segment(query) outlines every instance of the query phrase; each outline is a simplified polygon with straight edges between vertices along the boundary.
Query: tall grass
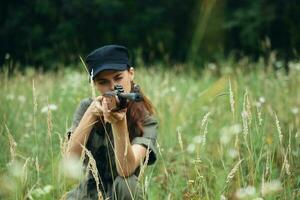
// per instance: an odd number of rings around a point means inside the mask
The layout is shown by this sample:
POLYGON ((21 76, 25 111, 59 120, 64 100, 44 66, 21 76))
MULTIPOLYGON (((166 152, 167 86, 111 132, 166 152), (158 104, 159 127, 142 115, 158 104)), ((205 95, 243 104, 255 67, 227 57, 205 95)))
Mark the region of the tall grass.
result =
MULTIPOLYGON (((146 168, 141 179, 150 199, 252 199, 260 197, 266 199, 300 199, 299 147, 300 141, 300 63, 291 63, 291 72, 287 75, 283 72, 264 72, 262 63, 249 63, 241 68, 239 63, 234 63, 227 61, 216 68, 208 67, 200 73, 196 71, 181 72, 169 70, 161 70, 159 66, 148 69, 140 68, 136 70, 136 81, 150 98, 156 107, 159 124, 157 162, 151 167, 146 168)), ((84 71, 65 69, 58 73, 43 74, 29 69, 23 74, 15 73, 10 79, 5 71, 0 76, 0 98, 1 102, 0 113, 0 152, 0 199, 58 199, 75 186, 80 179, 72 179, 64 174, 60 163, 65 143, 65 132, 70 126, 73 113, 80 100, 91 95, 88 78, 84 71)), ((188 66, 181 66, 182 70, 188 66)))

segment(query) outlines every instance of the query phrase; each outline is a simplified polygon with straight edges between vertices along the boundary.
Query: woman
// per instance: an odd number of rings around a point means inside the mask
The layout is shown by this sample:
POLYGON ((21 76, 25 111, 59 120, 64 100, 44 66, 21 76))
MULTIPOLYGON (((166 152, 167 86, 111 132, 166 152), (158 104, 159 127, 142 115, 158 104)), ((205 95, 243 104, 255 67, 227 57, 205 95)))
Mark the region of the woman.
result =
MULTIPOLYGON (((82 100, 75 113, 73 119, 72 127, 69 132, 69 142, 66 155, 68 157, 73 155, 80 156, 84 146, 91 152, 96 162, 100 182, 99 187, 104 198, 113 199, 143 199, 142 189, 138 183, 138 178, 140 165, 146 161, 148 165, 153 164, 156 159, 156 144, 157 122, 153 117, 153 108, 150 101, 144 96, 142 96, 142 101, 138 102, 129 101, 127 107, 120 110, 116 111, 118 100, 114 97, 103 96, 103 94, 114 90, 115 85, 121 85, 126 93, 133 92, 136 88, 133 81, 134 77, 134 70, 129 63, 129 57, 127 49, 123 46, 115 45, 108 45, 97 49, 88 55, 86 61, 90 75, 95 87, 102 94, 94 100, 90 98, 82 100)), ((67 193, 67 199, 98 199, 96 184, 91 171, 86 181, 80 183, 78 187, 67 193)), ((88 163, 88 158, 85 158, 84 164, 88 163)))

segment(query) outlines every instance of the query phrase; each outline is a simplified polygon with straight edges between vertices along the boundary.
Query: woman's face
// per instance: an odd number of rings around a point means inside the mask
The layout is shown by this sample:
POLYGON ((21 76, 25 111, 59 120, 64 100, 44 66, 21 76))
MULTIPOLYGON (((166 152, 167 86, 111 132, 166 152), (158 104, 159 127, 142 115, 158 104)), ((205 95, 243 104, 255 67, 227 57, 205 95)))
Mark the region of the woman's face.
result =
POLYGON ((133 81, 134 75, 134 70, 131 66, 128 70, 120 71, 111 70, 107 70, 103 71, 96 75, 94 82, 96 89, 102 94, 109 91, 113 91, 115 85, 122 85, 124 89, 125 92, 130 92, 131 88, 131 81, 133 81))

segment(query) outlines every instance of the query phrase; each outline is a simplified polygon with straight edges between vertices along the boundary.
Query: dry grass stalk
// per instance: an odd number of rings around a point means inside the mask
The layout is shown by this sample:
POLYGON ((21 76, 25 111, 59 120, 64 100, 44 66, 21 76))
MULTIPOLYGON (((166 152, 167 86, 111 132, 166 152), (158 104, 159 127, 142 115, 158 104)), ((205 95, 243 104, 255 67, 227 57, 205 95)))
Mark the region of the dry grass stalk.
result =
POLYGON ((206 138, 208 131, 207 126, 208 128, 208 118, 211 113, 212 112, 208 112, 203 118, 201 124, 201 131, 203 135, 203 139, 202 146, 205 146, 206 142, 206 138))
POLYGON ((230 100, 231 110, 233 114, 234 117, 235 113, 234 115, 235 112, 234 104, 235 105, 234 97, 233 93, 230 78, 229 81, 229 94, 230 100))
MULTIPOLYGON (((55 134, 58 136, 60 145, 60 149, 61 151, 60 150, 62 157, 66 151, 66 147, 65 144, 66 146, 65 142, 59 133, 55 132, 55 134)), ((67 134, 65 134, 65 137, 67 137, 67 134)))
POLYGON ((37 182, 39 182, 39 179, 40 175, 39 177, 40 172, 40 168, 38 158, 37 156, 35 160, 35 165, 37 173, 37 182))
POLYGON ((48 105, 47 120, 47 125, 48 135, 48 139, 49 137, 51 142, 52 139, 52 126, 53 128, 52 121, 52 115, 51 111, 49 107, 49 103, 48 105))
MULTIPOLYGON (((163 164, 164 168, 164 171, 167 177, 169 177, 169 174, 166 168, 166 166, 164 160, 165 159, 162 159, 163 164)), ((158 151, 161 157, 163 158, 161 150, 159 143, 157 141, 157 145, 158 151)))
POLYGON ((17 144, 14 139, 8 128, 6 124, 5 123, 5 127, 7 131, 8 135, 9 143, 10 151, 11 161, 9 162, 13 162, 15 160, 16 154, 16 148, 17 144))
POLYGON ((232 179, 233 179, 235 175, 238 170, 239 167, 243 160, 244 159, 242 159, 238 161, 232 169, 228 175, 226 181, 226 185, 228 185, 232 179))
MULTIPOLYGON (((148 145, 146 153, 146 156, 143 164, 143 160, 141 160, 141 165, 140 172, 138 178, 139 182, 143 176, 149 160, 149 154, 150 152, 149 145, 148 145)), ((149 142, 150 144, 150 141, 149 142)))
POLYGON ((285 170, 285 172, 288 176, 289 175, 291 174, 290 169, 290 164, 289 164, 287 156, 288 152, 287 151, 284 155, 284 160, 282 168, 282 171, 285 170))
POLYGON ((276 125, 279 137, 280 144, 282 144, 283 135, 281 129, 279 121, 277 116, 276 113, 274 113, 276 122, 276 125))
POLYGON ((37 102, 37 98, 35 85, 34 80, 32 80, 32 84, 33 98, 34 111, 34 115, 37 111, 37 106, 38 106, 37 102))
POLYGON ((27 181, 27 169, 28 163, 31 158, 29 158, 31 157, 27 158, 23 166, 22 171, 22 184, 24 187, 27 181))
POLYGON ((259 126, 263 125, 262 124, 263 118, 262 120, 261 108, 258 106, 256 106, 257 110, 257 114, 259 122, 259 126))
POLYGON ((180 128, 178 128, 177 131, 178 139, 181 150, 183 153, 183 144, 181 134, 180 128))
POLYGON ((38 107, 37 101, 37 97, 35 85, 34 80, 33 78, 32 82, 32 86, 33 102, 33 125, 34 133, 35 141, 35 145, 37 148, 37 154, 38 156, 39 148, 37 138, 37 128, 36 121, 37 105, 38 107))
MULTIPOLYGON (((94 86, 92 76, 93 78, 93 70, 92 70, 90 75, 89 75, 90 83, 92 94, 93 101, 95 98, 96 100, 96 95, 94 86)), ((89 74, 89 73, 88 68, 87 68, 85 63, 81 56, 79 56, 80 59, 87 73, 89 74)))
POLYGON ((208 118, 211 113, 212 112, 207 112, 209 113, 206 113, 202 120, 201 125, 201 126, 202 131, 204 127, 208 122, 208 118))
POLYGON ((245 139, 248 134, 249 132, 248 126, 249 114, 247 110, 246 102, 247 96, 247 89, 244 95, 243 108, 242 115, 243 131, 243 132, 245 139))
POLYGON ((248 123, 250 127, 252 122, 252 117, 251 106, 249 98, 248 90, 246 88, 246 108, 248 115, 248 123))
POLYGON ((99 179, 99 175, 97 167, 96 162, 90 151, 88 149, 87 150, 85 146, 81 145, 89 159, 88 166, 87 166, 90 171, 91 171, 96 183, 96 187, 98 195, 98 200, 103 200, 103 197, 101 192, 99 188, 99 185, 100 181, 101 181, 101 184, 104 189, 104 187, 103 182, 100 180, 99 179))

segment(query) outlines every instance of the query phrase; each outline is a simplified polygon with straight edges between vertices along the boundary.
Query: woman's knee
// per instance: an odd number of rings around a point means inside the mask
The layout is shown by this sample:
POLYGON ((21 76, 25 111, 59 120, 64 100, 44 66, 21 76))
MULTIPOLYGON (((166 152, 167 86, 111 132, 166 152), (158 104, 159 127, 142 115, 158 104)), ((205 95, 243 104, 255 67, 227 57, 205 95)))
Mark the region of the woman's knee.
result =
POLYGON ((136 175, 133 175, 129 177, 124 178, 126 177, 117 176, 115 180, 114 179, 113 190, 113 199, 121 200, 142 199, 142 190, 139 184, 138 183, 138 179, 136 175))

